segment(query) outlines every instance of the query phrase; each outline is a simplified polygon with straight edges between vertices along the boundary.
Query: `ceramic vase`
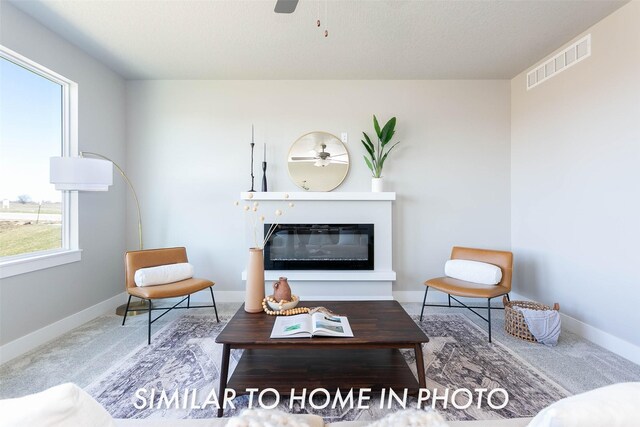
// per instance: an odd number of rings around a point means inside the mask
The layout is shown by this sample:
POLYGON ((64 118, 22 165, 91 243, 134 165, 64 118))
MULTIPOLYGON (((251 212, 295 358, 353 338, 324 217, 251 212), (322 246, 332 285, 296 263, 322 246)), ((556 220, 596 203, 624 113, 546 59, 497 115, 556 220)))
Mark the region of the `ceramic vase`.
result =
POLYGON ((383 179, 382 177, 378 178, 373 177, 372 180, 371 185, 371 191, 374 192, 382 192, 384 191, 383 186, 383 179))
POLYGON ((273 285, 274 293, 273 291, 273 296, 276 301, 292 301, 291 289, 289 285, 286 277, 280 277, 278 282, 275 282, 273 285))
POLYGON ((249 259, 247 269, 245 304, 244 308, 246 312, 253 313, 257 313, 263 311, 262 302, 265 297, 265 286, 264 265, 263 250, 256 248, 250 248, 249 253, 249 259))

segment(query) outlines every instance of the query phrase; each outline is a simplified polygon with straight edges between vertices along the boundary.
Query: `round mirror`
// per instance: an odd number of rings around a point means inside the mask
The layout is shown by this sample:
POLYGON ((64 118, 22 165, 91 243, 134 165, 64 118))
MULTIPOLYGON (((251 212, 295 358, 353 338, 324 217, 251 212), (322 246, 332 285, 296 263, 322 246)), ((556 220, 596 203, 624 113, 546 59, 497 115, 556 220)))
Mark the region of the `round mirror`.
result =
POLYGON ((343 143, 334 135, 324 132, 312 132, 302 136, 292 145, 288 155, 288 170, 291 178, 296 185, 306 191, 331 191, 340 185, 347 175, 349 168, 349 154, 343 143))

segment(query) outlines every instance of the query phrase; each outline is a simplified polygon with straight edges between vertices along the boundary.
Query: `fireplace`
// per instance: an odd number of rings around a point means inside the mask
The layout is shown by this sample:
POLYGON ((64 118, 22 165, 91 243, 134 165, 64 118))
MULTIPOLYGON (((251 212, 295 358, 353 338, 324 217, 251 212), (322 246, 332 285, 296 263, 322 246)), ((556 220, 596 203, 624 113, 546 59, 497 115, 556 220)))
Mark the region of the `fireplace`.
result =
MULTIPOLYGON (((264 249, 264 261, 266 270, 374 270, 374 224, 279 224, 267 242, 264 249)), ((264 224, 265 234, 269 229, 271 224, 264 224)))

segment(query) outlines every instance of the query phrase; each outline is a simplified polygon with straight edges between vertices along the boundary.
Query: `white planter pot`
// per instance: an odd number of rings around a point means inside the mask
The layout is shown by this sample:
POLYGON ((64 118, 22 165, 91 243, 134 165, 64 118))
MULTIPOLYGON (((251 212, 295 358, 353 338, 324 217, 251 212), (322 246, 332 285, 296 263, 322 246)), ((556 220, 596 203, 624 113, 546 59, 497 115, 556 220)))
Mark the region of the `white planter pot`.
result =
POLYGON ((383 186, 383 178, 381 177, 379 178, 372 178, 371 189, 372 192, 382 192, 384 191, 383 186))

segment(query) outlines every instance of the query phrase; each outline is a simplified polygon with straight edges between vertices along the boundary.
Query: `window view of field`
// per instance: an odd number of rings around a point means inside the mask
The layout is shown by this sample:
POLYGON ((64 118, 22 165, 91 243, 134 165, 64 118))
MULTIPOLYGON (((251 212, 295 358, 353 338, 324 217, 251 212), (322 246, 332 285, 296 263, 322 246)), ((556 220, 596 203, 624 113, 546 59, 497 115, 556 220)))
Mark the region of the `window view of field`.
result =
POLYGON ((10 201, 4 200, 0 209, 0 257, 9 256, 59 248, 62 246, 61 203, 43 202, 42 204, 32 202, 10 201))
POLYGON ((0 61, 0 132, 1 147, 0 165, 0 258, 26 254, 54 249, 62 248, 62 195, 49 182, 49 158, 62 155, 63 117, 62 113, 63 93, 61 85, 47 78, 3 57, 0 61))

